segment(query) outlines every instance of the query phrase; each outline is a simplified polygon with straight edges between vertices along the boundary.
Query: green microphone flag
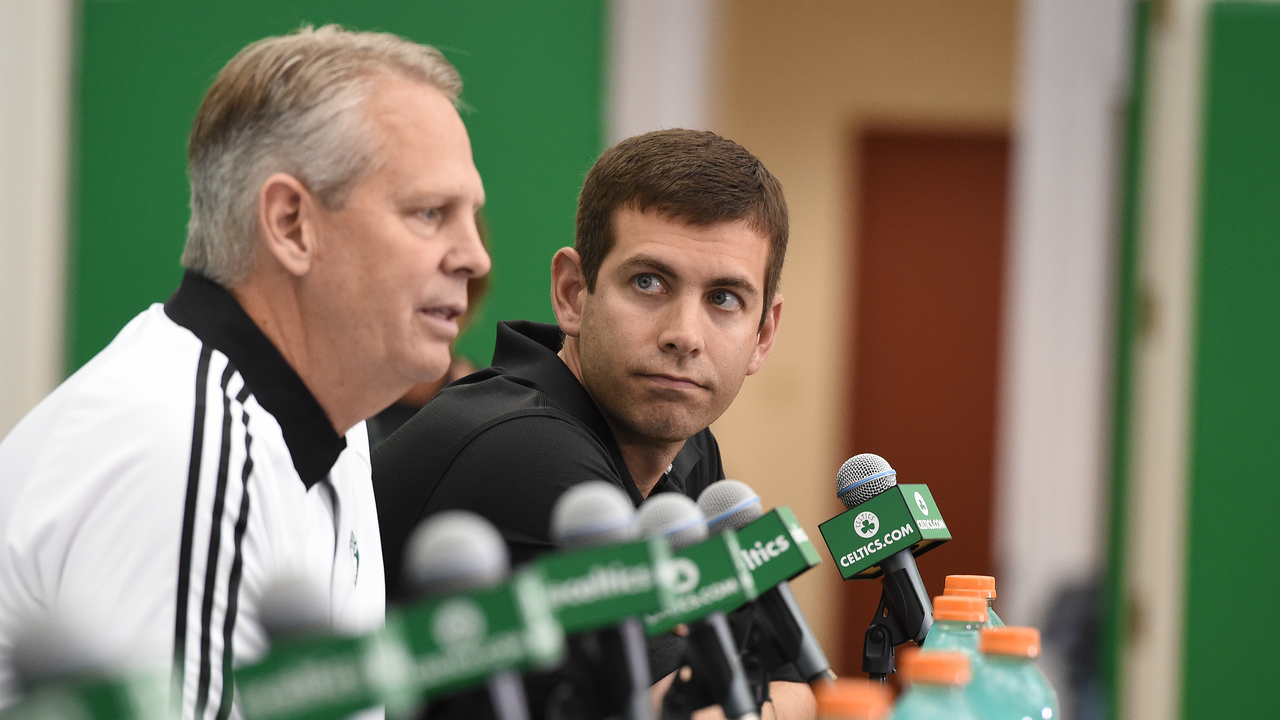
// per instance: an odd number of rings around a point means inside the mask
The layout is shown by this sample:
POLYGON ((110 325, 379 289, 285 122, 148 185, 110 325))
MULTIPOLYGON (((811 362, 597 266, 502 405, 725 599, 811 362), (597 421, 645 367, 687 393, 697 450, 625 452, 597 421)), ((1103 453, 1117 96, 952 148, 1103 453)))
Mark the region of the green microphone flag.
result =
POLYGON ((389 612, 384 630, 360 637, 320 636, 284 639, 261 661, 236 671, 237 688, 244 716, 250 720, 336 720, 368 707, 385 704, 389 718, 412 713, 422 700, 483 684, 491 675, 504 670, 542 669, 558 663, 564 653, 564 633, 554 614, 541 571, 535 566, 515 572, 507 581, 491 587, 427 599, 403 610, 389 612))
POLYGON ((891 555, 913 545, 913 556, 919 556, 952 538, 926 484, 898 484, 818 526, 843 579, 871 579, 881 576, 880 563, 891 555))
POLYGON ((671 588, 659 580, 672 574, 671 551, 665 538, 659 537, 622 544, 565 551, 544 556, 535 561, 546 579, 549 598, 554 613, 568 635, 617 624, 627 618, 658 612, 670 606, 673 598, 671 588))

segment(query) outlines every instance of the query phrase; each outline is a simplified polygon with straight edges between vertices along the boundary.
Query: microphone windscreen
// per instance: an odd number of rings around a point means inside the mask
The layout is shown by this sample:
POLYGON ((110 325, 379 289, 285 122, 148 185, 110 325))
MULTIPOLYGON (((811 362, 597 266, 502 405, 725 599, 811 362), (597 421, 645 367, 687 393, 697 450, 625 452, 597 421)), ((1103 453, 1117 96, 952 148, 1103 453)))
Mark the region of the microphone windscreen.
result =
POLYGON ((678 550, 700 542, 708 537, 706 519, 693 500, 682 494, 674 492, 664 492, 651 497, 642 504, 637 513, 637 521, 642 535, 646 537, 665 536, 673 550, 678 550))
POLYGON ((639 529, 636 522, 636 511, 629 496, 620 488, 606 481, 587 481, 571 487, 561 495, 553 509, 550 527, 551 540, 564 547, 583 547, 604 545, 634 540, 639 537, 639 529))
POLYGON ((101 673, 120 663, 121 657, 112 647, 113 643, 105 639, 89 621, 87 616, 76 612, 62 610, 19 622, 20 628, 14 639, 9 660, 21 686, 29 689, 41 683, 101 673))
POLYGON ((271 582, 263 592, 258 604, 259 620, 271 639, 318 634, 325 632, 331 627, 330 610, 326 591, 315 583, 300 577, 285 577, 271 582))
POLYGON ((850 509, 867 501, 897 484, 896 471, 880 456, 870 453, 862 453, 847 460, 837 473, 837 495, 845 506, 850 509))
POLYGON ((698 506, 707 519, 709 533, 714 534, 727 528, 738 530, 762 516, 763 512, 760 498, 750 486, 738 480, 724 479, 711 484, 702 492, 697 501, 698 506))
POLYGON ((427 518, 415 529, 406 546, 404 580, 411 593, 417 596, 444 594, 490 586, 502 581, 507 575, 509 568, 509 552, 499 531, 481 515, 465 510, 446 510, 427 518))

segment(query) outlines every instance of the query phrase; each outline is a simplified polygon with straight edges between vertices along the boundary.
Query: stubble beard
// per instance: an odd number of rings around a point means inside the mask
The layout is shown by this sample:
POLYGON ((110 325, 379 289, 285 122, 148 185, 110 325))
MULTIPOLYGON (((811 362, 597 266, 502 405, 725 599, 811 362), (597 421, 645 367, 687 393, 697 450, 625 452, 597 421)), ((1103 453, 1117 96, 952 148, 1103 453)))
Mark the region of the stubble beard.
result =
POLYGON ((602 414, 606 417, 617 440, 628 443, 659 446, 684 441, 710 424, 701 421, 693 404, 679 404, 668 401, 649 401, 634 386, 635 379, 630 377, 625 369, 616 367, 608 369, 597 367, 585 357, 580 357, 584 385, 602 414))

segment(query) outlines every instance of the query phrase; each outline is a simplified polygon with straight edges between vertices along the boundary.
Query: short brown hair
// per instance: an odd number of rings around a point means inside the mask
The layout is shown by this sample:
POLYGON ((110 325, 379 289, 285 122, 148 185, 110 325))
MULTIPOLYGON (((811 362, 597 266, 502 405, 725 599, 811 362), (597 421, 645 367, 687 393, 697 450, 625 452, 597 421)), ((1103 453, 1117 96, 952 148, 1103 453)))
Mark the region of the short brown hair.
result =
POLYGON ((315 29, 307 25, 286 36, 264 38, 245 47, 224 67, 202 101, 189 138, 188 167, 191 183, 191 216, 182 265, 229 287, 239 283, 252 269, 257 220, 257 194, 263 181, 276 171, 290 174, 304 184, 328 209, 340 209, 353 185, 375 169, 380 139, 370 128, 363 105, 379 77, 401 77, 432 85, 456 104, 462 85, 459 75, 438 50, 390 34, 347 31, 334 24, 315 29))
POLYGON ((575 247, 580 257, 588 291, 593 293, 600 268, 614 243, 613 220, 618 209, 629 208, 642 212, 651 210, 698 227, 747 219, 749 226, 770 241, 765 277, 763 320, 778 287, 789 235, 788 209, 780 183, 757 158, 739 144, 708 131, 670 129, 629 137, 603 153, 588 173, 580 195, 576 219, 575 247))

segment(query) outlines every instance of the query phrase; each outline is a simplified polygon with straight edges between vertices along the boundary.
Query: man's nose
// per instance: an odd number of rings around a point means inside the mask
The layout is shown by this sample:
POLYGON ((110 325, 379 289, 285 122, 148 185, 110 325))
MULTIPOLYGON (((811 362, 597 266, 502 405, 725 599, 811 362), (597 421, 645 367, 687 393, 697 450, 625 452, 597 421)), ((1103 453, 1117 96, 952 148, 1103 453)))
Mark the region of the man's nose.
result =
POLYGON ((491 269, 492 263, 480 233, 478 224, 474 218, 467 218, 462 221, 452 249, 444 257, 444 271, 450 274, 463 274, 469 277, 478 277, 486 275, 491 269))
POLYGON ((680 355, 698 356, 703 346, 701 327, 701 310, 699 298, 680 298, 668 306, 668 311, 664 320, 664 325, 659 335, 659 345, 663 351, 680 355))

